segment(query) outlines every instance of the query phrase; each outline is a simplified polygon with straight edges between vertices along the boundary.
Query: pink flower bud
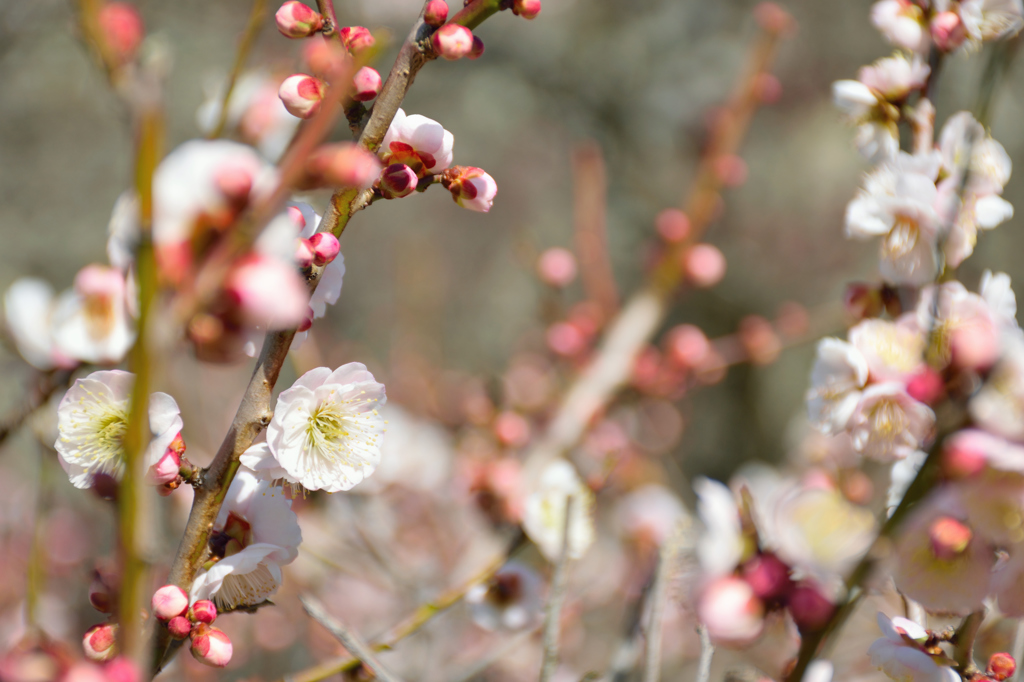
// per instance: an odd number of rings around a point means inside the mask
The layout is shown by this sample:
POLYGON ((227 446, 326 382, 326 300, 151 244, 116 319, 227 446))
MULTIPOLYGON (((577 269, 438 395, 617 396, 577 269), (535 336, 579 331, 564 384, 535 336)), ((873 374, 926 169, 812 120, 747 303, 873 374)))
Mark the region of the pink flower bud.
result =
POLYGON ((315 234, 309 239, 314 251, 314 261, 317 266, 322 266, 334 261, 340 252, 340 244, 338 239, 331 232, 320 232, 315 234))
POLYGON ((493 428, 495 435, 503 445, 511 447, 519 447, 526 444, 530 437, 530 424, 524 417, 515 412, 506 411, 499 414, 496 419, 493 428))
POLYGON ((323 25, 323 16, 303 3, 292 0, 283 4, 274 16, 279 30, 284 36, 295 39, 308 37, 320 30, 323 25))
POLYGON ((179 475, 181 458, 177 452, 169 447, 159 461, 155 464, 151 466, 146 476, 146 482, 151 485, 163 485, 177 479, 179 475))
POLYGON ((773 554, 762 554, 756 556, 745 564, 742 570, 744 579, 748 582, 756 595, 763 600, 771 600, 778 599, 786 595, 792 587, 792 582, 789 576, 789 567, 773 554))
POLYGON ((541 0, 514 0, 512 6, 512 10, 515 15, 520 16, 526 19, 531 20, 537 16, 541 10, 541 0))
POLYGON ((188 611, 188 618, 194 622, 208 625, 213 623, 217 617, 217 609, 213 602, 209 600, 197 600, 188 611))
POLYGON ((303 49, 303 58, 312 73, 329 80, 334 74, 339 73, 349 59, 349 54, 335 41, 316 40, 307 42, 303 49))
POLYGON ((407 164, 395 163, 385 168, 380 178, 380 189, 385 199, 395 199, 407 196, 415 191, 419 180, 417 174, 407 164))
POLYGON ((668 332, 665 345, 667 358, 681 369, 691 369, 699 367, 707 356, 711 348, 710 343, 703 331, 694 325, 684 324, 673 328, 668 332))
POLYGON ((774 74, 766 73, 761 73, 754 77, 752 84, 753 90, 758 99, 764 104, 774 104, 781 98, 782 92, 782 86, 780 81, 774 74))
POLYGON ((537 272, 541 281, 553 287, 560 288, 567 286, 575 279, 577 272, 576 258, 568 249, 556 247, 545 250, 538 259, 537 272))
POLYGON ((315 185, 334 187, 349 187, 365 189, 370 187, 380 174, 382 166, 378 157, 353 143, 346 142, 324 145, 314 151, 307 163, 307 170, 311 175, 315 185))
POLYGON ((498 190, 497 185, 493 178, 480 168, 463 166, 454 166, 445 170, 442 175, 442 183, 452 194, 454 201, 464 208, 480 212, 488 212, 493 204, 493 200, 498 190))
POLYGON ((468 59, 473 60, 479 59, 484 54, 485 46, 482 40, 474 34, 472 47, 467 56, 468 59))
POLYGON ((97 17, 100 31, 107 45, 121 62, 127 62, 133 60, 144 37, 144 26, 141 16, 135 7, 129 3, 117 2, 111 2, 104 5, 100 10, 97 17))
POLYGON ((1000 682, 1012 676, 1016 669, 1016 664, 1012 655, 1004 652, 992 654, 988 662, 987 671, 991 677, 1000 682))
POLYGON ((224 667, 230 662, 233 651, 231 641, 225 633, 218 629, 201 623, 192 631, 191 642, 191 652, 194 658, 201 663, 213 667, 224 667))
POLYGON ((933 405, 945 394, 945 383, 941 375, 930 367, 925 367, 921 371, 909 378, 906 384, 907 393, 916 400, 923 403, 933 405))
POLYGON ((434 50, 440 56, 448 60, 456 60, 466 56, 470 53, 473 47, 473 33, 467 28, 457 24, 445 24, 434 33, 431 39, 434 50))
POLYGON ((677 243, 682 241, 689 236, 691 227, 689 219, 685 213, 677 209, 665 209, 659 213, 655 219, 655 225, 658 232, 662 239, 669 243, 677 243))
POLYGON ((705 624, 711 637, 718 642, 735 643, 750 642, 760 634, 763 628, 764 605, 757 597, 749 583, 739 578, 730 576, 717 579, 705 587, 697 603, 697 614, 700 621, 705 624))
POLYGON ((684 275, 691 284, 699 288, 709 288, 720 282, 724 277, 726 269, 726 261, 724 256, 718 248, 709 244, 698 244, 685 251, 682 255, 682 267, 684 275))
POLYGON ((184 616, 177 616, 167 621, 167 627, 169 632, 172 637, 179 640, 184 639, 189 636, 192 628, 192 623, 184 616))
POLYGON ((962 432, 945 442, 943 451, 942 466, 943 473, 947 476, 954 479, 970 478, 979 474, 983 471, 987 463, 987 457, 982 443, 977 442, 973 432, 962 432))
POLYGON ((238 306, 251 323, 263 325, 273 329, 281 329, 296 326, 301 322, 308 306, 309 296, 304 282, 294 268, 277 259, 253 254, 240 260, 226 277, 225 292, 238 306))
POLYGON ((951 517, 943 516, 932 522, 928 530, 932 551, 936 558, 944 560, 954 560, 965 552, 973 536, 972 530, 959 521, 951 517))
POLYGON ((567 357, 577 356, 587 349, 587 340, 585 336, 577 326, 566 322, 558 322, 550 326, 546 334, 546 341, 549 348, 556 354, 567 357))
POLYGON ((158 589, 153 595, 151 604, 154 615, 160 620, 167 621, 175 617, 183 615, 188 609, 189 603, 189 598, 186 592, 178 586, 173 584, 168 584, 158 589))
POLYGON ((447 19, 449 10, 447 3, 443 0, 430 0, 425 8, 423 17, 426 24, 433 27, 439 27, 445 23, 447 19))
POLYGON ((348 51, 355 56, 358 56, 375 44, 375 39, 371 33, 367 28, 359 26, 351 26, 340 29, 339 34, 343 43, 348 51))
POLYGON ((945 51, 952 51, 962 45, 967 36, 966 30, 960 17, 956 12, 944 11, 936 14, 932 19, 930 25, 931 36, 939 49, 945 51))
POLYGON ((301 238, 296 241, 295 258, 297 264, 300 269, 305 269, 310 267, 314 261, 315 256, 312 245, 308 239, 301 238))
POLYGON ((297 328, 297 332, 304 332, 309 330, 312 326, 314 318, 314 313, 313 309, 308 307, 306 316, 302 323, 299 324, 297 328))
POLYGON ((286 212, 288 216, 296 226, 297 231, 301 232, 306 225, 306 220, 301 210, 295 206, 287 206, 286 212))
POLYGON ((737 187, 742 185, 746 180, 748 173, 748 169, 745 161, 737 155, 723 155, 716 158, 712 161, 712 167, 716 176, 722 184, 728 187, 737 187))
POLYGON ((801 632, 816 631, 825 626, 831 617, 835 606, 823 596, 818 588, 809 583, 803 583, 794 588, 788 599, 788 606, 791 616, 801 632))
POLYGON ((325 84, 315 77, 304 74, 295 74, 285 79, 280 86, 278 94, 286 109, 294 116, 304 119, 310 118, 318 113, 325 93, 325 84))
POLYGON ((88 629, 83 638, 83 648, 85 656, 92 661, 100 662, 109 660, 117 654, 116 639, 117 625, 109 623, 102 623, 88 629))
POLYGON ((143 678, 138 666, 131 660, 123 656, 119 656, 102 667, 106 682, 141 682, 143 678))
POLYGON ((375 69, 365 66, 358 70, 353 78, 353 89, 352 98, 357 101, 364 102, 374 99, 380 91, 382 83, 379 73, 375 69))

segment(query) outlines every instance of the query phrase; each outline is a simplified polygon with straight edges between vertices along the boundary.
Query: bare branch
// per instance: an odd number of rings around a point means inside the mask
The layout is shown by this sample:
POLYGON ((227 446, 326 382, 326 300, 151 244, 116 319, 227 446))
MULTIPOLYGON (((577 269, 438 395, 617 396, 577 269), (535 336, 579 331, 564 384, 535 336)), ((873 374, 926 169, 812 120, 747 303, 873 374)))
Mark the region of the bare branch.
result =
POLYGON ((665 605, 668 599, 668 589, 672 572, 685 545, 685 536, 688 519, 682 519, 662 547, 654 583, 649 595, 650 617, 646 632, 646 652, 643 682, 658 682, 660 676, 662 633, 662 623, 665 605))
POLYGON ((334 635, 351 654, 372 670, 376 678, 384 682, 401 682, 400 678, 397 677, 381 664, 369 647, 358 634, 347 628, 339 621, 331 617, 319 602, 312 597, 307 595, 299 597, 307 614, 323 626, 334 635))
POLYGON ((698 671, 694 682, 708 682, 710 678, 711 666, 714 653, 714 647, 712 643, 706 626, 700 624, 698 629, 701 645, 701 651, 698 666, 698 671))
POLYGON ((572 496, 566 496, 565 518, 562 536, 562 545, 560 555, 556 564, 550 592, 545 609, 545 618, 543 632, 543 659, 540 677, 540 682, 550 682, 558 666, 560 624, 561 614, 567 584, 569 557, 569 536, 574 500, 572 496))

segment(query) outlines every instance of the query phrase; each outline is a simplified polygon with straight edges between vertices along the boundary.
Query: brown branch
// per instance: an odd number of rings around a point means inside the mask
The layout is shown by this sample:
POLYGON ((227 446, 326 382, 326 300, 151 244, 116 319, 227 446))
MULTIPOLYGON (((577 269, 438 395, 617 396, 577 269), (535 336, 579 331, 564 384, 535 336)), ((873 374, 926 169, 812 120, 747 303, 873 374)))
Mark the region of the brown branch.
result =
POLYGON ((8 437, 17 432, 19 428, 59 390, 67 388, 74 373, 74 370, 53 370, 45 372, 40 372, 35 383, 28 389, 22 402, 20 403, 0 420, 0 446, 4 443, 8 437))
POLYGON ((375 677, 383 682, 402 682, 399 678, 389 671, 377 658, 375 654, 359 635, 354 631, 347 628, 339 621, 330 616, 319 601, 307 595, 299 598, 308 615, 315 620, 335 636, 350 653, 372 671, 375 677))
POLYGON ((975 642, 982 623, 984 619, 984 608, 971 613, 964 619, 954 635, 954 658, 961 676, 966 679, 972 674, 978 672, 973 655, 975 642))
POLYGON ((607 179, 605 163, 599 146, 592 141, 579 146, 573 151, 572 158, 574 193, 574 229, 576 245, 579 257, 581 278, 588 297, 596 302, 600 307, 605 319, 610 319, 618 309, 618 295, 609 255, 607 240, 607 179))

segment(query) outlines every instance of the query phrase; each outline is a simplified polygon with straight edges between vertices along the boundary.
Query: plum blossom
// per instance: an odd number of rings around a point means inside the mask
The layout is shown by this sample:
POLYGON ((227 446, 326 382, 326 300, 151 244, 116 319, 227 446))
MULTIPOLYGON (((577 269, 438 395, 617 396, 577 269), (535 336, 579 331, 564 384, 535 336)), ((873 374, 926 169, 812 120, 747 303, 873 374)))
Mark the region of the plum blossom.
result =
POLYGON ((51 316, 53 341, 58 358, 70 358, 94 364, 111 364, 121 361, 135 340, 134 323, 130 315, 128 285, 123 274, 114 268, 94 264, 85 267, 76 275, 73 287, 57 298, 51 316))
POLYGON ((980 426, 996 434, 1015 441, 1024 441, 1024 342, 1019 335, 1003 335, 1003 353, 982 387, 971 399, 969 403, 970 414, 980 426))
MULTIPOLYGON (((343 255, 339 253, 335 258, 325 266, 319 283, 309 300, 309 306, 313 311, 314 319, 325 317, 327 306, 337 302, 340 296, 346 269, 343 255)), ((294 202, 289 205, 289 215, 299 229, 297 238, 308 239, 316 233, 321 222, 321 218, 308 203, 294 202)), ((308 336, 308 331, 296 332, 292 347, 298 349, 308 336)))
POLYGON ((935 335, 936 341, 931 344, 938 360, 944 364, 951 362, 964 366, 987 368, 995 361, 999 350, 999 323, 985 299, 978 295, 967 291, 960 282, 953 281, 938 285, 926 287, 921 292, 916 310, 917 322, 920 329, 927 330, 935 335))
POLYGON ((855 449, 865 456, 887 462, 903 458, 918 450, 931 433, 935 422, 935 416, 932 409, 908 396, 903 384, 895 381, 872 385, 865 389, 850 418, 848 426, 855 449))
POLYGON ((442 185, 450 191, 456 203, 462 207, 470 210, 487 213, 490 209, 498 190, 497 184, 493 177, 480 168, 463 166, 455 166, 445 172, 442 177, 442 185))
POLYGON ((817 356, 811 374, 811 386, 806 396, 809 417, 813 426, 825 434, 834 435, 844 430, 860 399, 861 391, 866 385, 869 375, 868 363, 864 356, 854 345, 836 338, 827 338, 818 343, 817 356))
POLYGON ((528 566, 514 560, 509 562, 490 579, 484 583, 473 586, 467 593, 465 598, 470 607, 471 617, 476 624, 486 630, 521 630, 539 622, 543 612, 542 581, 539 575, 528 566))
POLYGON ((703 572, 709 576, 718 576, 731 573, 743 558, 747 550, 747 544, 742 532, 741 520, 734 496, 728 487, 717 481, 699 476, 694 483, 694 490, 697 495, 697 513, 704 526, 704 531, 698 540, 696 550, 703 572))
POLYGON ((895 45, 917 53, 925 53, 929 44, 929 33, 926 18, 923 11, 919 5, 909 0, 880 0, 871 7, 871 22, 882 34, 885 38, 895 45))
POLYGON ((407 115, 403 109, 399 108, 382 142, 379 152, 384 165, 399 163, 407 165, 415 171, 419 177, 439 173, 452 164, 454 136, 439 123, 419 114, 407 115))
POLYGON ((987 269, 983 272, 979 287, 979 294, 999 323, 1006 328, 1011 330, 1020 328, 1016 319, 1017 305, 1015 295, 1011 285, 1011 278, 1005 273, 995 273, 987 269))
POLYGON ((526 500, 523 517, 523 529, 527 535, 550 561, 555 561, 561 556, 566 522, 566 508, 572 499, 571 515, 568 521, 568 537, 566 550, 570 559, 580 559, 594 540, 593 509, 595 496, 579 477, 574 467, 566 460, 556 460, 548 465, 541 474, 538 487, 526 500))
POLYGON ((191 601, 211 599, 220 611, 259 604, 276 591, 282 582, 281 566, 289 564, 296 558, 302 538, 296 516, 282 490, 258 479, 250 470, 241 468, 232 482, 214 525, 210 543, 215 557, 196 578, 191 589, 191 601))
POLYGON ((923 368, 924 362, 925 339, 917 324, 916 317, 912 314, 907 314, 892 322, 874 318, 864 320, 852 328, 849 333, 849 342, 861 352, 867 363, 871 381, 904 381, 923 368))
POLYGON ((261 468, 284 471, 283 479, 291 484, 300 485, 308 491, 321 490, 332 492, 348 490, 373 473, 380 461, 382 441, 386 423, 379 410, 386 402, 385 389, 361 363, 348 363, 335 370, 322 367, 307 372, 279 396, 267 434, 268 451, 276 464, 264 463, 261 468))
POLYGON ((951 667, 939 665, 922 647, 928 635, 922 627, 907 619, 898 617, 891 620, 879 612, 876 620, 884 636, 874 641, 868 650, 872 664, 893 680, 900 682, 958 682, 961 678, 951 667))
POLYGON ((61 358, 56 349, 52 335, 51 319, 54 302, 53 288, 45 280, 27 277, 19 279, 12 283, 4 295, 4 307, 5 323, 19 353, 28 363, 41 370, 49 370, 59 365, 74 366, 74 362, 67 358, 61 358))
MULTIPOLYGON (((102 473, 119 479, 124 469, 124 447, 122 441, 128 426, 131 393, 134 380, 134 374, 119 370, 97 371, 76 381, 58 405, 58 437, 54 445, 61 463, 75 487, 84 489, 91 486, 95 475, 102 473)), ((149 401, 149 423, 152 439, 143 456, 147 469, 157 464, 180 432, 183 424, 177 404, 169 394, 157 392, 151 395, 149 401)))
POLYGON ((985 41, 996 40, 1019 32, 1024 24, 1024 8, 1020 0, 963 0, 960 4, 960 15, 969 38, 978 43, 985 41))

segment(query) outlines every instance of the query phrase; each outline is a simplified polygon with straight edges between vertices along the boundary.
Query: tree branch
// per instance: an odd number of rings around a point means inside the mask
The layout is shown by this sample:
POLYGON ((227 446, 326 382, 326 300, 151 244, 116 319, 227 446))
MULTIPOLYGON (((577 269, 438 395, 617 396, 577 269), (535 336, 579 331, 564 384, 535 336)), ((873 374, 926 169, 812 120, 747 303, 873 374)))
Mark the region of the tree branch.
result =
POLYGON ((307 614, 319 623, 335 636, 350 653, 372 671, 375 677, 383 682, 402 682, 399 678, 392 674, 376 657, 369 647, 357 633, 345 627, 342 623, 331 617, 317 600, 307 595, 299 598, 307 614))
POLYGON ((559 660, 559 640, 561 621, 561 613, 567 587, 569 556, 569 538, 574 500, 572 496, 566 496, 565 518, 562 534, 561 552, 556 565, 545 610, 545 618, 543 630, 543 659, 540 677, 540 682, 550 682, 556 671, 559 660))
POLYGON ((230 102, 236 83, 264 21, 266 13, 266 0, 254 0, 248 21, 239 43, 235 58, 225 89, 217 122, 207 139, 216 139, 222 136, 227 122, 230 102))

